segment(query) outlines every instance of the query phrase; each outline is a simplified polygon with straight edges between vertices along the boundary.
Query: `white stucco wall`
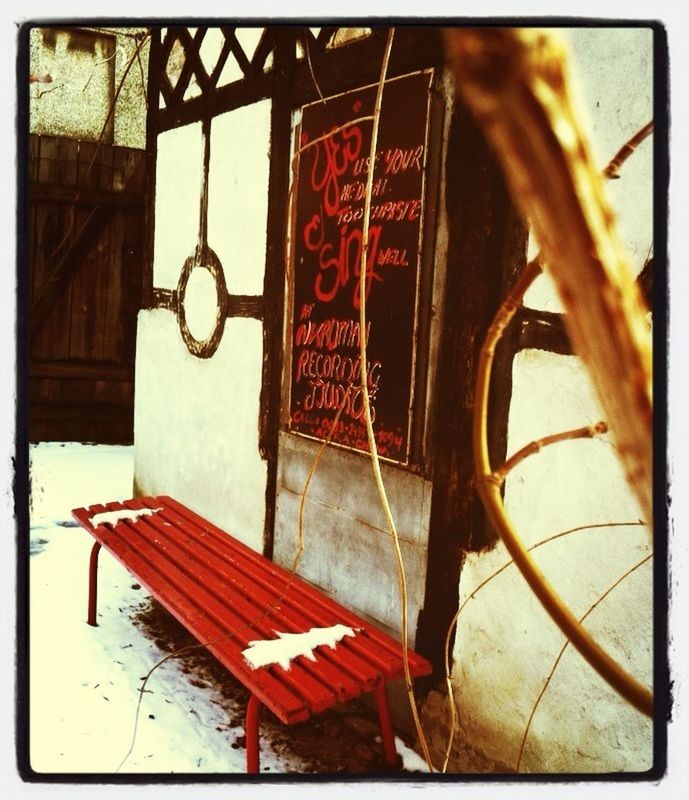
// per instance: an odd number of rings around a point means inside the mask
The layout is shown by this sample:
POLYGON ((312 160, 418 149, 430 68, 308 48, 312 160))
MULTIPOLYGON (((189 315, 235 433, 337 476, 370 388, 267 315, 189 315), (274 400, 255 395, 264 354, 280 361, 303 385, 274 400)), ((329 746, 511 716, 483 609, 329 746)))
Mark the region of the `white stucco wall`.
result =
MULTIPOLYGON (((259 403, 262 375, 263 343, 262 323, 254 319, 235 318, 226 321, 218 351, 209 359, 199 359, 187 352, 175 315, 167 309, 140 311, 138 323, 135 386, 135 486, 140 494, 171 494, 257 550, 262 550, 265 514, 266 466, 259 453, 259 403)), ((265 267, 270 103, 266 101, 216 117, 212 122, 208 222, 208 242, 223 264, 228 288, 231 293, 261 294, 265 267)), ((202 181, 203 143, 200 123, 161 134, 158 141, 154 255, 154 287, 175 289, 185 259, 193 254, 197 242, 202 181)), ((197 338, 205 338, 211 329, 216 305, 216 288, 207 271, 196 269, 189 280, 186 306, 189 328, 197 338)))
POLYGON ((213 358, 205 360, 191 356, 181 338, 176 318, 167 309, 140 311, 138 322, 136 370, 135 441, 135 478, 137 491, 144 494, 170 494, 255 549, 262 549, 265 506, 265 464, 258 454, 258 400, 261 384, 262 344, 262 324, 257 320, 235 319, 227 321, 222 342, 213 358))
MULTIPOLYGON (((512 565, 488 584, 462 610, 457 631, 453 683, 460 713, 462 739, 489 758, 516 769, 521 742, 531 711, 565 640, 512 565)), ((520 765, 521 771, 560 772, 645 771, 652 765, 652 723, 616 695, 572 648, 568 647, 534 716, 520 765)), ((622 475, 610 436, 601 439, 564 442, 529 458, 510 474, 506 486, 506 507, 528 546, 566 529, 589 524, 638 521, 641 515, 622 475)), ((567 32, 593 132, 594 147, 602 167, 631 135, 652 119, 652 38, 650 30, 577 29, 567 32)), ((593 423, 603 418, 579 358, 535 351, 522 351, 513 363, 513 393, 509 419, 508 454, 544 435, 593 423)), ((535 560, 579 618, 629 569, 651 553, 650 530, 639 525, 590 529, 565 536, 534 551, 535 560)), ((587 618, 585 626, 641 683, 652 686, 652 558, 630 575, 587 618)), ((652 142, 648 138, 622 170, 622 177, 610 187, 622 234, 637 273, 641 269, 652 245, 652 142)), ((460 604, 509 558, 500 543, 492 551, 468 556, 460 577, 460 604)), ((548 278, 543 276, 527 295, 527 305, 553 311, 562 310, 548 278)))

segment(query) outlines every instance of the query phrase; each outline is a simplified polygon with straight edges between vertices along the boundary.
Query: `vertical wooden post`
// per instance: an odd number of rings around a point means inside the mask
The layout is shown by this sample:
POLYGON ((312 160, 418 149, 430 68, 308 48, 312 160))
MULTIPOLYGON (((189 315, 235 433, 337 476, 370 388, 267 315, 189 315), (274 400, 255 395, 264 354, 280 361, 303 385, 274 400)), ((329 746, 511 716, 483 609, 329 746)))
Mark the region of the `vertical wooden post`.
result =
POLYGON ((286 263, 287 221, 287 204, 289 181, 291 116, 291 81, 295 58, 295 32, 289 28, 278 28, 274 31, 277 41, 274 57, 275 82, 271 106, 270 170, 268 197, 266 264, 263 291, 264 304, 263 327, 263 367, 259 427, 259 449, 267 464, 266 494, 263 553, 268 559, 273 556, 277 470, 277 457, 281 396, 281 376, 283 353, 283 328, 286 263))
POLYGON ((141 278, 142 282, 141 301, 141 308, 151 308, 153 301, 153 268, 154 246, 156 178, 159 97, 160 53, 161 48, 160 29, 154 26, 151 30, 151 41, 149 53, 147 91, 146 152, 145 151, 146 167, 145 190, 146 203, 145 212, 145 237, 141 278))
MULTIPOLYGON (((504 284, 525 261, 526 235, 513 210, 497 164, 484 139, 465 108, 458 103, 451 118, 446 164, 446 200, 448 235, 447 273, 443 330, 438 362, 432 450, 432 496, 425 596, 417 630, 416 649, 433 663, 434 674, 418 683, 421 691, 428 690, 443 675, 445 635, 458 606, 458 586, 462 560, 467 551, 481 549, 493 541, 496 535, 487 530, 483 509, 475 491, 472 445, 473 396, 478 355, 483 338, 505 290, 504 284)), ((511 353, 504 364, 506 383, 496 394, 500 402, 493 408, 495 457, 504 452, 510 388, 509 381, 511 353)))

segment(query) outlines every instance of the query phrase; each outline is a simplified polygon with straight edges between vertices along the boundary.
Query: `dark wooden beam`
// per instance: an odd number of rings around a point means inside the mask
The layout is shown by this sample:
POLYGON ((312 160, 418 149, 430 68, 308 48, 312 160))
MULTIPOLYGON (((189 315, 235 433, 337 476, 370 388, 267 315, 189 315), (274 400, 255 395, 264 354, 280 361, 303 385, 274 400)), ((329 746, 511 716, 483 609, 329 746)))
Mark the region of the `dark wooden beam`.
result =
MULTIPOLYGON (((436 377, 432 453, 432 493, 425 595, 416 633, 416 649, 430 660, 434 667, 433 676, 419 685, 422 691, 430 689, 444 673, 444 647, 446 633, 458 606, 458 583, 464 553, 487 546, 486 518, 475 488, 472 437, 475 384, 479 352, 486 332, 501 301, 504 281, 510 280, 525 261, 525 238, 514 213, 499 168, 482 135, 464 107, 458 103, 450 122, 446 164, 446 198, 448 247, 443 326, 436 377)), ((505 415, 509 391, 501 393, 499 414, 505 415)), ((503 420, 500 434, 503 438, 507 422, 503 420)))
MULTIPOLYGON (((511 327, 519 330, 518 349, 538 349, 565 355, 572 355, 574 352, 565 323, 565 316, 562 314, 544 311, 522 306, 517 313, 511 327)), ((649 258, 636 280, 649 310, 652 306, 653 282, 653 258, 649 258)))
POLYGON ((177 290, 154 287, 151 292, 150 301, 144 304, 144 308, 164 308, 176 313, 177 307, 177 290))
POLYGON ((263 291, 263 363, 259 426, 259 450, 267 465, 266 494, 263 552, 268 559, 273 557, 277 475, 277 459, 281 401, 281 380, 283 353, 283 327, 286 269, 287 217, 289 178, 292 99, 290 85, 295 55, 294 32, 289 29, 278 29, 276 33, 276 46, 274 54, 274 86, 271 110, 270 165, 268 200, 266 264, 263 291))
POLYGON ((157 128, 159 93, 159 76, 163 68, 161 64, 161 53, 160 28, 152 28, 148 67, 147 86, 146 149, 145 153, 146 165, 146 175, 145 192, 146 200, 144 224, 145 228, 141 277, 141 308, 150 308, 153 303, 153 268, 154 246, 157 149, 157 128))
POLYGON ((246 105, 268 97, 271 93, 273 78, 271 73, 261 75, 249 82, 245 80, 238 81, 208 92, 179 104, 162 109, 157 113, 156 129, 161 132, 217 115, 226 111, 246 105))
POLYGON ((92 421, 109 420, 113 422, 131 420, 133 413, 133 404, 95 403, 54 404, 48 403, 32 403, 29 408, 30 420, 61 420, 92 421))
POLYGON ((565 355, 573 355, 573 349, 565 326, 563 314, 543 311, 521 306, 511 325, 519 331, 518 349, 538 349, 565 355))
POLYGON ((227 310, 227 317, 245 317, 249 318, 262 319, 264 315, 264 300, 263 296, 246 295, 237 295, 228 293, 226 306, 227 310))

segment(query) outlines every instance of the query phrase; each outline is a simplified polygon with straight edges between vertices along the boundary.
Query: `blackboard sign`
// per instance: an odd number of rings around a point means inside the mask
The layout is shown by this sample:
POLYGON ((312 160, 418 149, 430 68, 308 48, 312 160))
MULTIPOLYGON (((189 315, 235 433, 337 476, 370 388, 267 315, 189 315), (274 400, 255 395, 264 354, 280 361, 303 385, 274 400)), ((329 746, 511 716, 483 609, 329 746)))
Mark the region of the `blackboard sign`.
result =
POLYGON ((292 239, 293 278, 292 341, 289 430, 320 439, 326 439, 349 386, 350 391, 332 441, 346 447, 368 452, 360 374, 360 336, 366 336, 368 384, 377 446, 381 456, 401 463, 408 462, 415 358, 417 312, 431 72, 427 71, 391 80, 385 83, 374 167, 368 253, 365 274, 367 327, 362 333, 359 322, 359 301, 364 203, 370 158, 372 120, 360 118, 373 115, 377 86, 371 86, 312 103, 302 109, 292 239))

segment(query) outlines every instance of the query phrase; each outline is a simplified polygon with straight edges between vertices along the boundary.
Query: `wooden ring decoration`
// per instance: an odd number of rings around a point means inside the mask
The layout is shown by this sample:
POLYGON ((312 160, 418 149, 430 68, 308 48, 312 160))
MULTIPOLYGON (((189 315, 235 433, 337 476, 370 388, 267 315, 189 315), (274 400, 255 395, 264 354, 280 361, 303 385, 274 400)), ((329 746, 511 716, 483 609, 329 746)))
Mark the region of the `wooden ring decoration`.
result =
POLYGON ((199 228, 198 243, 194 255, 185 260, 179 279, 176 294, 176 311, 182 337, 190 353, 198 358, 210 358, 216 351, 222 338, 228 307, 228 296, 223 267, 217 255, 208 244, 208 184, 210 155, 211 123, 209 118, 203 121, 202 133, 204 146, 202 190, 200 201, 199 228), (194 337, 187 324, 185 308, 186 291, 189 279, 195 268, 205 268, 210 272, 215 282, 217 301, 215 326, 209 337, 204 340, 199 340, 194 337))
POLYGON ((198 358, 209 358, 215 353, 222 338, 227 311, 227 291, 223 268, 219 258, 211 248, 204 244, 199 248, 194 255, 186 259, 181 272, 177 288, 177 306, 176 311, 182 337, 190 353, 198 358), (186 291, 189 279, 195 268, 207 269, 215 280, 217 300, 215 326, 209 337, 203 340, 198 340, 191 332, 187 323, 185 308, 186 291))

